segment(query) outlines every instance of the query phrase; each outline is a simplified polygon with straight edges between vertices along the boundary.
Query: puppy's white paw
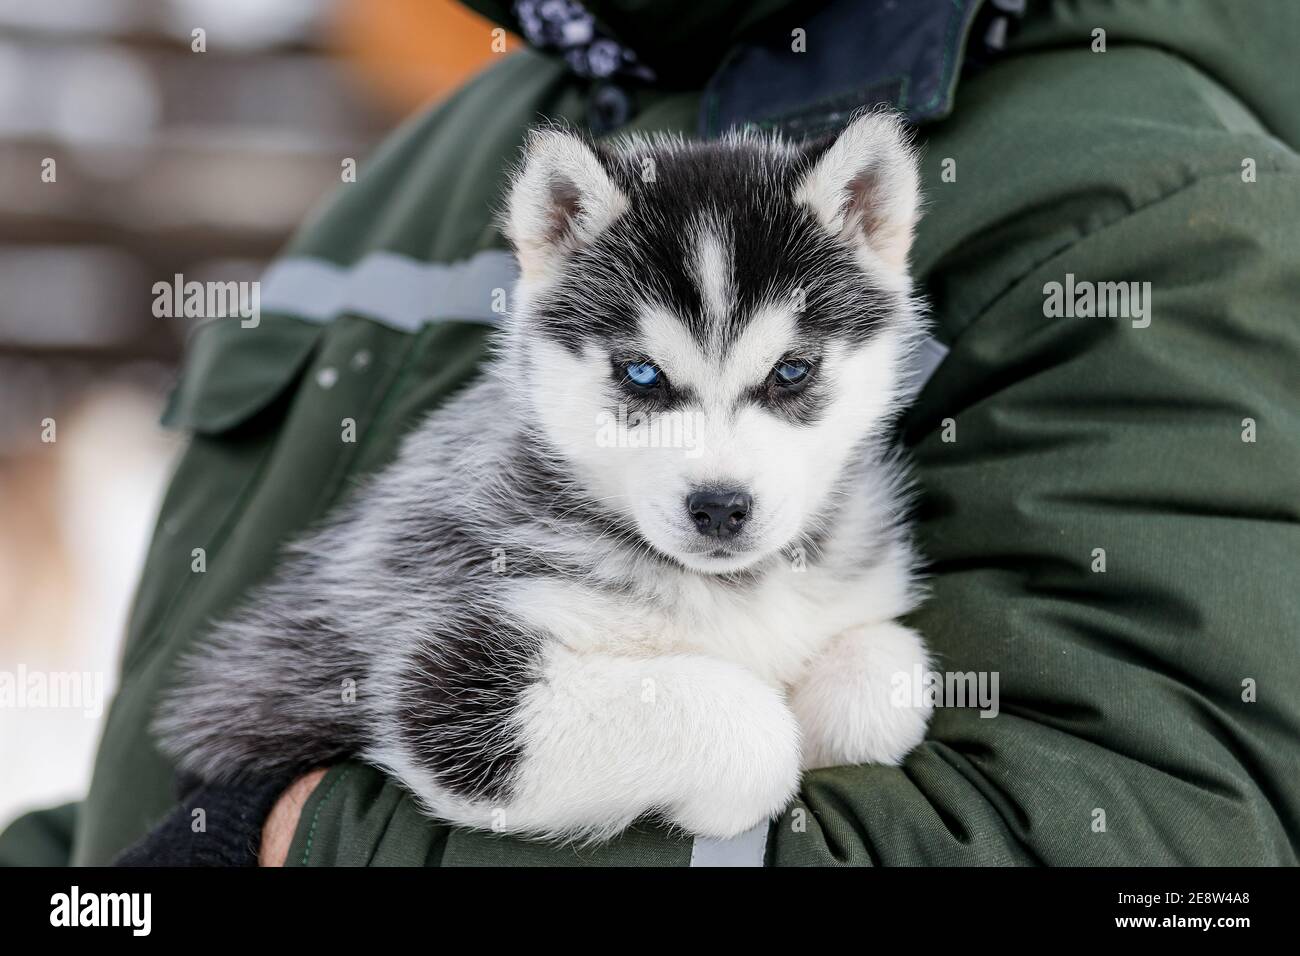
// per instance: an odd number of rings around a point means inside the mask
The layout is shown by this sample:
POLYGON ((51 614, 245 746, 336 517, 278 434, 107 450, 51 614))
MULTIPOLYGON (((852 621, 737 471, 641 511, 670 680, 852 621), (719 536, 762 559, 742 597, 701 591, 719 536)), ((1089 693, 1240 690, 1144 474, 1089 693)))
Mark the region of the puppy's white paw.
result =
POLYGON ((801 773, 799 724, 779 692, 746 674, 745 679, 730 681, 728 706, 718 709, 717 719, 708 730, 709 743, 698 751, 693 777, 682 796, 666 810, 669 820, 696 835, 720 838, 733 837, 782 812, 797 792, 801 773))
POLYGON ((803 731, 803 765, 806 769, 867 763, 896 765, 922 741, 933 708, 929 700, 896 700, 895 686, 900 679, 911 683, 915 666, 928 671, 929 657, 918 633, 893 621, 851 629, 837 636, 811 664, 809 670, 791 692, 791 706, 803 731))
POLYGON ((614 835, 642 814, 654 812, 697 835, 730 837, 781 811, 796 792, 800 773, 799 726, 782 693, 742 668, 716 659, 687 654, 644 658, 579 653, 557 646, 548 649, 541 679, 528 690, 516 719, 522 732, 523 750, 508 805, 504 809, 504 826, 515 832, 579 839, 603 839, 614 835))

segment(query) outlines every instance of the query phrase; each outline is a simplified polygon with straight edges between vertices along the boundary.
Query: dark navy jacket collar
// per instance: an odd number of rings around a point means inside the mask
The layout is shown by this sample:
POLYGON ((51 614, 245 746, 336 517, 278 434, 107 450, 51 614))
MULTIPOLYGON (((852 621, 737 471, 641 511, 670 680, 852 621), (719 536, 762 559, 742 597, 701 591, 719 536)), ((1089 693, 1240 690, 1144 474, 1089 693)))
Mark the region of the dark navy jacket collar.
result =
POLYGON ((699 130, 703 136, 715 136, 733 127, 753 126, 780 130, 792 136, 818 136, 836 131, 860 107, 887 104, 903 112, 913 124, 939 118, 949 113, 968 37, 982 0, 834 0, 805 19, 802 39, 787 29, 738 45, 707 84, 701 107, 699 130))

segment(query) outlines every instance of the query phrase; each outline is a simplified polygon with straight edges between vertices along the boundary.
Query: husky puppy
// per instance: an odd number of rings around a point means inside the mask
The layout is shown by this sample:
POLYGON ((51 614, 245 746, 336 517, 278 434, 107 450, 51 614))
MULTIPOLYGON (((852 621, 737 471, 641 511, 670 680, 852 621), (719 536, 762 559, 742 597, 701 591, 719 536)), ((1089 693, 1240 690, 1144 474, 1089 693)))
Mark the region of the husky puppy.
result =
POLYGON ((902 364, 924 321, 911 294, 907 258, 920 198, 914 157, 897 119, 864 113, 832 141, 806 146, 748 132, 700 143, 665 137, 634 137, 606 146, 553 127, 531 133, 502 218, 521 270, 511 315, 481 378, 412 431, 394 462, 371 479, 326 526, 297 543, 277 574, 188 658, 156 724, 165 749, 183 768, 208 779, 300 770, 356 755, 398 777, 432 816, 460 825, 566 839, 605 839, 648 812, 701 836, 730 837, 781 811, 796 792, 801 768, 868 762, 897 763, 924 737, 927 704, 895 705, 890 681, 928 663, 921 637, 895 620, 916 605, 915 560, 903 519, 905 482, 885 434, 902 396, 902 364))

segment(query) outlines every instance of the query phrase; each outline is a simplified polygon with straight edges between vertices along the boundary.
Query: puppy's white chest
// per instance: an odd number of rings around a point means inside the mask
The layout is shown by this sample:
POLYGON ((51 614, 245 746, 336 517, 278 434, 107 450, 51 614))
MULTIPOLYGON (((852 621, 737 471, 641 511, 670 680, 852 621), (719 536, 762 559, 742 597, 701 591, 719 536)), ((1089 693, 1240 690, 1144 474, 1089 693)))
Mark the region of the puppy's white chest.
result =
POLYGON ((706 654, 739 664, 773 685, 785 685, 797 679, 809 661, 835 634, 859 622, 862 610, 850 590, 817 572, 781 571, 756 588, 731 586, 719 581, 695 580, 669 614, 664 635, 668 650, 706 654))
POLYGON ((668 654, 700 654, 738 664, 773 686, 787 685, 799 677, 809 661, 835 634, 865 621, 860 582, 835 582, 823 571, 777 573, 757 588, 714 580, 686 578, 671 597, 654 601, 634 599, 570 582, 547 580, 529 582, 517 592, 514 610, 530 624, 550 634, 571 650, 638 656, 668 654))

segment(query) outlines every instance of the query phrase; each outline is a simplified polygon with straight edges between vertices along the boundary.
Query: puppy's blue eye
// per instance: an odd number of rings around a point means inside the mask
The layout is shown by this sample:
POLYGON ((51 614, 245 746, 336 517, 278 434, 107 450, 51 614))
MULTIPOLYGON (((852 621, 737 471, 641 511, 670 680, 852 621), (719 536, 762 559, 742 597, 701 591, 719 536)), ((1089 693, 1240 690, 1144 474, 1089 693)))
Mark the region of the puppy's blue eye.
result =
POLYGON ((645 388, 653 387, 660 381, 661 373, 657 367, 647 362, 628 364, 625 368, 625 373, 628 379, 636 385, 645 388))
POLYGON ((778 383, 785 385, 795 385, 801 383, 808 376, 810 369, 806 363, 794 361, 784 361, 777 364, 773 370, 778 383))

